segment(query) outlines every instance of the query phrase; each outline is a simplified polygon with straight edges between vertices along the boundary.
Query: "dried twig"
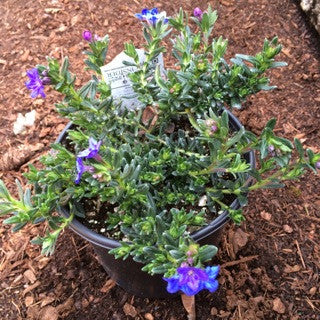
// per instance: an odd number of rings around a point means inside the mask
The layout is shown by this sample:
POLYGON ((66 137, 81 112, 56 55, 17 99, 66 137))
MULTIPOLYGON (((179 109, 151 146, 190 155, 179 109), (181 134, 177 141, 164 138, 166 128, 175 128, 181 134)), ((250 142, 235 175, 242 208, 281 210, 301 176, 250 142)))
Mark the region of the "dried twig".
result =
POLYGON ((238 260, 227 262, 221 265, 221 267, 226 267, 233 266, 238 264, 247 262, 255 259, 259 257, 259 255, 255 255, 253 256, 249 256, 242 258, 238 260))
POLYGON ((301 252, 299 244, 297 240, 295 240, 295 244, 297 247, 298 253, 302 264, 304 269, 306 269, 306 266, 301 252))

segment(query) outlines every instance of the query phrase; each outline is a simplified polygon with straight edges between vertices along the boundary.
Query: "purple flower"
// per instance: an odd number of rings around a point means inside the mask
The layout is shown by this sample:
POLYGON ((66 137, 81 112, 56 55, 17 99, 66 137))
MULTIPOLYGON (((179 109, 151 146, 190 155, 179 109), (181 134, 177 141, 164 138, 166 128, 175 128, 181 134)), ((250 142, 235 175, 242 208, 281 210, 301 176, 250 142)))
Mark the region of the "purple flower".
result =
POLYGON ((39 75, 37 67, 27 71, 27 76, 28 76, 30 80, 27 82, 25 84, 28 89, 32 91, 31 93, 31 97, 34 98, 35 98, 39 95, 41 95, 44 99, 46 95, 45 95, 44 91, 44 85, 39 75))
POLYGON ((84 172, 88 172, 93 173, 94 171, 94 167, 85 165, 84 166, 82 158, 77 158, 76 163, 77 172, 77 176, 74 182, 77 184, 79 184, 81 177, 84 172))
POLYGON ((315 165, 316 168, 319 169, 320 169, 320 161, 317 161, 315 165))
POLYGON ((89 148, 82 151, 78 154, 79 159, 80 158, 84 158, 88 159, 89 158, 94 158, 98 161, 101 161, 101 157, 98 154, 102 141, 97 142, 95 139, 90 137, 89 140, 89 148))
POLYGON ((184 266, 177 269, 177 273, 173 276, 169 278, 162 278, 168 282, 167 289, 168 293, 174 293, 180 290, 185 294, 189 296, 196 295, 200 290, 207 289, 211 292, 215 292, 218 288, 218 282, 216 278, 219 272, 219 266, 208 267, 204 270, 200 268, 192 267, 184 267, 184 266))
POLYGON ((144 9, 143 9, 141 13, 139 13, 135 14, 135 17, 142 21, 146 21, 149 24, 154 26, 159 19, 164 18, 164 22, 167 23, 168 21, 168 19, 166 17, 166 13, 165 11, 159 12, 157 8, 154 8, 150 10, 146 8, 144 9))
POLYGON ((200 20, 202 19, 203 12, 202 11, 199 7, 196 7, 193 12, 193 15, 200 20))
POLYGON ((89 42, 93 41, 92 40, 92 33, 88 30, 84 30, 82 34, 83 39, 89 42))

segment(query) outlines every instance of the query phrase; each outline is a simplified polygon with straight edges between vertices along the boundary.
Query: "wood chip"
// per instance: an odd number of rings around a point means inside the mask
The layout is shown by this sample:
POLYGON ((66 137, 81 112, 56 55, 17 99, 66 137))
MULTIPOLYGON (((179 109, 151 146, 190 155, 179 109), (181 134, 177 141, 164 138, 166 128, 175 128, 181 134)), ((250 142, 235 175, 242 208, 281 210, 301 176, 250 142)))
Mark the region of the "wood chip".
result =
POLYGON ((32 270, 29 269, 24 272, 24 277, 28 280, 26 281, 30 282, 32 285, 37 279, 32 270))
POLYGON ((33 296, 27 296, 25 299, 25 303, 26 307, 28 307, 34 303, 34 299, 33 296))
POLYGON ((44 320, 58 320, 59 316, 59 314, 56 308, 52 306, 48 306, 41 310, 41 311, 39 315, 39 319, 44 320))
POLYGON ((57 13, 57 12, 61 11, 61 8, 46 8, 43 10, 47 13, 57 13))
POLYGON ((289 266, 291 265, 286 265, 285 269, 284 270, 285 273, 291 273, 298 272, 302 269, 301 268, 299 265, 289 266))
POLYGON ((112 279, 108 279, 104 285, 100 290, 100 292, 105 293, 106 293, 112 289, 116 284, 112 279))
POLYGON ((41 284, 41 283, 42 282, 38 281, 33 284, 29 286, 24 290, 22 295, 24 296, 28 293, 30 292, 41 284))
POLYGON ((183 305, 185 309, 188 313, 188 319, 193 320, 197 319, 196 318, 195 303, 195 296, 188 296, 184 294, 181 294, 181 298, 183 305))
POLYGON ((144 316, 145 319, 148 320, 154 320, 154 318, 152 314, 150 313, 146 313, 144 316))
POLYGON ((288 233, 292 233, 293 232, 293 228, 288 225, 284 225, 283 228, 284 231, 288 233))
POLYGON ((128 303, 125 303, 124 307, 123 308, 124 313, 128 316, 135 317, 136 317, 138 313, 137 312, 135 308, 135 307, 128 303))
POLYGON ((41 308, 46 307, 44 306, 51 304, 54 300, 55 302, 55 298, 53 297, 48 296, 44 298, 41 303, 41 308))
POLYGON ((44 257, 40 259, 37 265, 40 270, 44 268, 48 263, 50 260, 50 258, 46 257, 44 257))
POLYGON ((260 214, 263 219, 267 221, 270 221, 272 216, 271 215, 271 214, 263 210, 260 214))
POLYGON ((236 244, 240 247, 244 247, 247 244, 248 240, 248 234, 244 232, 241 228, 238 228, 235 233, 233 239, 236 244))
POLYGON ((29 57, 30 51, 28 48, 21 56, 21 58, 20 58, 22 62, 26 62, 27 61, 29 57))
POLYGON ((276 312, 280 314, 284 314, 286 309, 284 304, 282 303, 281 299, 277 297, 273 301, 273 310, 276 312))
POLYGON ((71 26, 74 26, 75 25, 80 21, 81 17, 80 15, 76 15, 72 17, 71 22, 71 26))
POLYGON ((158 117, 157 110, 154 108, 150 106, 147 106, 144 110, 141 119, 144 125, 149 125, 150 128, 152 128, 155 124, 157 121, 158 117))
POLYGON ((68 313, 73 309, 74 305, 74 301, 72 297, 69 297, 66 301, 56 307, 57 310, 59 314, 63 313, 68 313))
POLYGON ((309 290, 309 294, 312 295, 314 295, 316 293, 317 289, 317 287, 313 287, 309 290))
POLYGON ((218 313, 218 312, 217 308, 213 307, 212 306, 210 313, 212 316, 216 316, 218 313))
POLYGON ((1 168, 2 171, 6 171, 15 170, 19 169, 24 163, 28 162, 33 155, 38 151, 42 149, 44 145, 41 143, 36 143, 36 145, 21 145, 17 148, 18 147, 11 147, 6 150, 6 153, 3 154, 2 158, 0 158, 1 168))

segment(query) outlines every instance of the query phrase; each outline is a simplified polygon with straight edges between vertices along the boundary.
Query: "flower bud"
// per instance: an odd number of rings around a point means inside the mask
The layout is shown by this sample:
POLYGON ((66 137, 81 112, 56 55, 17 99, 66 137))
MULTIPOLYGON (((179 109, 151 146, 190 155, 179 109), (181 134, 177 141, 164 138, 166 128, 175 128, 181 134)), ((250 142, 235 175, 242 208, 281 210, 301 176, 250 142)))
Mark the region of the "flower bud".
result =
POLYGON ((268 147, 268 151, 269 153, 272 157, 276 156, 275 147, 273 145, 269 145, 268 147))
POLYGON ((268 148, 268 150, 270 153, 274 151, 275 149, 273 145, 269 145, 268 148))
POLYGON ((187 260, 188 264, 192 266, 194 262, 194 259, 191 257, 190 256, 187 260))
POLYGON ((315 165, 316 168, 319 169, 320 169, 320 161, 317 161, 315 165))
POLYGON ((217 127, 216 125, 212 125, 211 127, 211 131, 212 133, 216 132, 218 128, 217 127))
POLYGON ((199 7, 196 7, 193 12, 193 15, 200 20, 202 19, 203 12, 202 11, 199 7))
POLYGON ((46 76, 42 78, 41 81, 43 85, 47 85, 51 83, 51 79, 48 77, 46 76))
POLYGON ((215 125, 215 121, 212 119, 207 119, 205 122, 206 126, 211 127, 211 126, 215 125))
POLYGON ((82 34, 83 39, 89 42, 93 41, 92 40, 92 33, 88 30, 84 30, 82 34))
POLYGON ((189 256, 196 254, 198 251, 198 245, 196 244, 191 244, 188 249, 190 249, 187 251, 187 255, 189 251, 189 256))

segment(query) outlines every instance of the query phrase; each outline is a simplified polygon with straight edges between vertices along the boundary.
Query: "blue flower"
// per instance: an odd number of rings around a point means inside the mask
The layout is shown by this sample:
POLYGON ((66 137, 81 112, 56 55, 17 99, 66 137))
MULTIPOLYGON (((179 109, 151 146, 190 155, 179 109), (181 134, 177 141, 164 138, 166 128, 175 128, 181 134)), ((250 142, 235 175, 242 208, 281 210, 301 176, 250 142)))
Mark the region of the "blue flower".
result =
POLYGON ((76 163, 77 172, 77 176, 75 180, 75 183, 78 185, 84 172, 88 172, 93 173, 94 171, 94 167, 85 165, 84 166, 82 158, 77 158, 76 163))
POLYGON ((168 21, 168 19, 166 17, 166 13, 165 11, 159 12, 157 8, 154 8, 150 10, 146 8, 144 9, 143 9, 141 13, 139 13, 135 14, 135 17, 142 21, 145 21, 150 24, 154 26, 158 20, 162 19, 163 18, 165 23, 169 22, 168 21))
POLYGON ((215 292, 218 288, 218 282, 216 279, 216 278, 218 275, 220 268, 219 266, 214 266, 210 267, 206 267, 205 271, 208 276, 208 280, 204 282, 204 287, 210 291, 211 292, 215 292))
POLYGON ((27 71, 27 76, 28 76, 30 80, 27 82, 25 84, 28 89, 32 91, 31 93, 31 97, 34 98, 35 98, 39 95, 41 95, 44 99, 46 96, 44 92, 44 85, 41 79, 37 68, 33 68, 33 69, 27 71))
POLYGON ((101 161, 101 157, 98 154, 102 141, 97 142, 95 139, 90 137, 89 140, 89 148, 84 150, 78 154, 79 159, 80 158, 84 158, 88 159, 90 158, 94 158, 98 161, 101 161))
POLYGON ((219 272, 219 266, 208 267, 204 270, 200 268, 192 267, 186 267, 184 266, 177 269, 177 273, 173 276, 169 278, 162 278, 168 282, 167 289, 168 293, 174 293, 180 290, 185 294, 189 296, 196 295, 200 290, 207 289, 211 292, 215 292, 218 288, 218 282, 216 278, 219 272))

